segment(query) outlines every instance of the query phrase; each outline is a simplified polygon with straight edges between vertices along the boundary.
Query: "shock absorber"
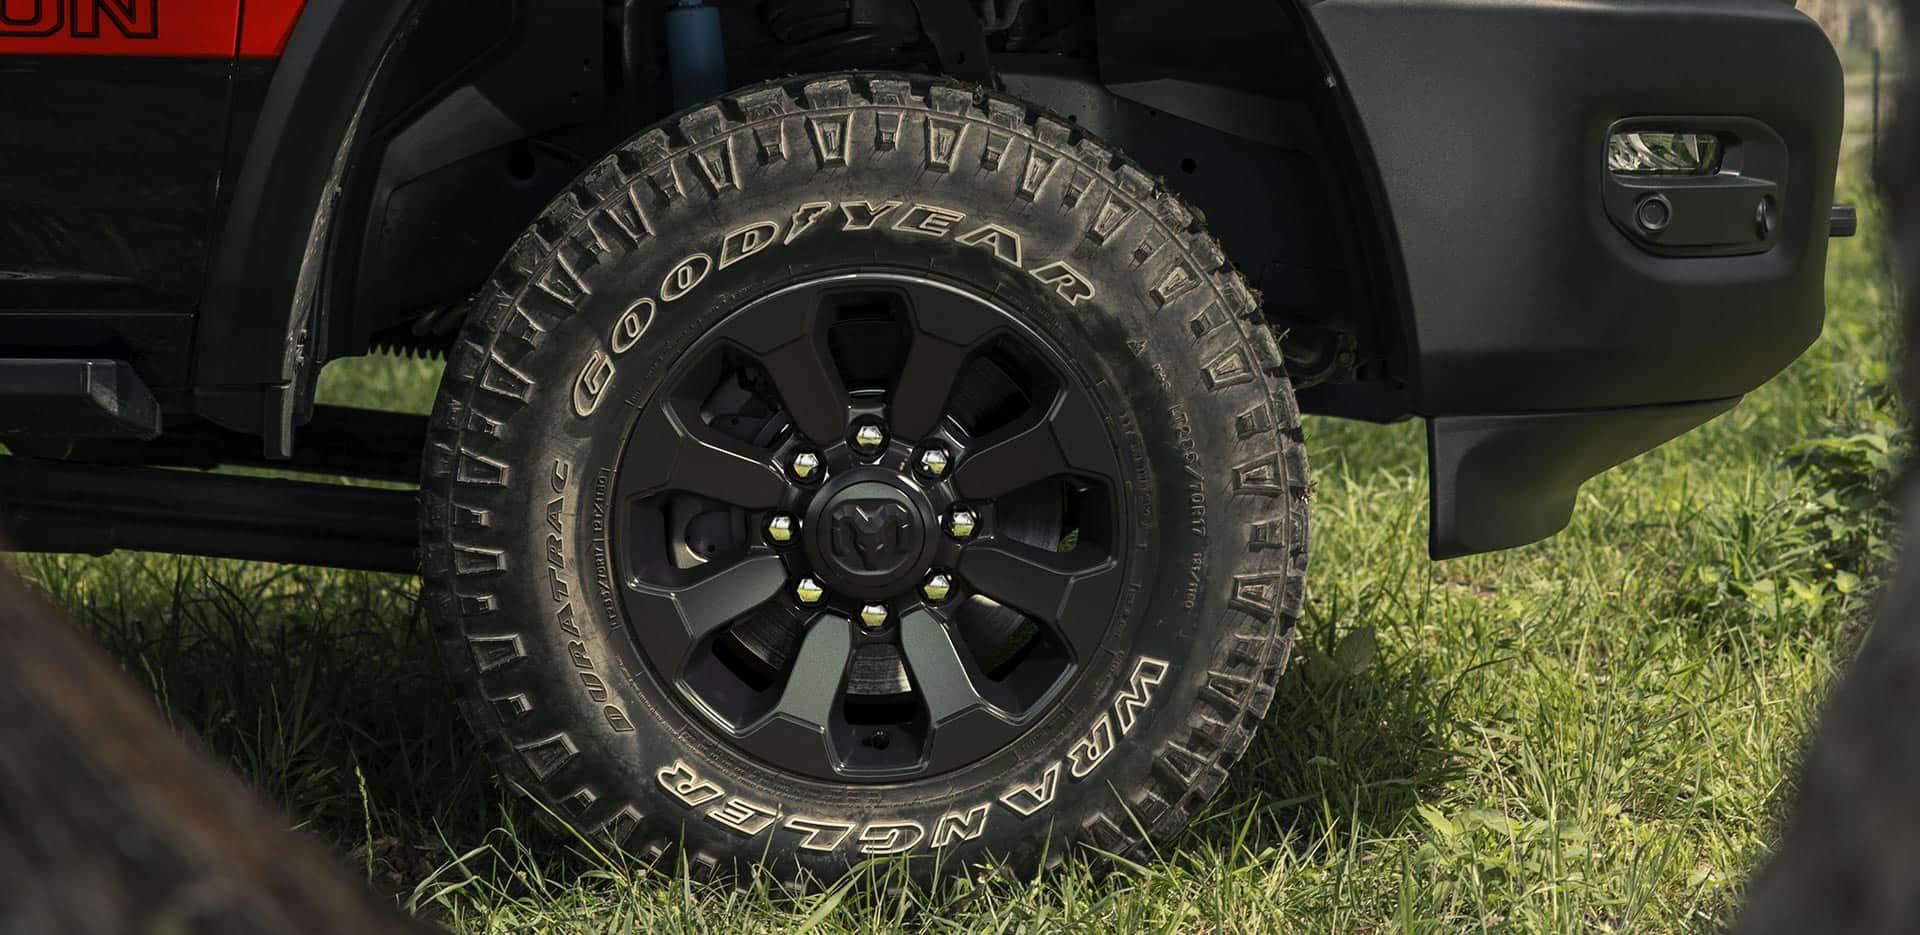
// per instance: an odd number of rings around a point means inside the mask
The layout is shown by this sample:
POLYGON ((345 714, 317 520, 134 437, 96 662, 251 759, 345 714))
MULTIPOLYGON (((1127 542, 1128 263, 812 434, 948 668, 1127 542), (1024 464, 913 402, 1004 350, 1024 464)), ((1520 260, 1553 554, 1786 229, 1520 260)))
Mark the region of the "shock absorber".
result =
POLYGON ((684 107, 718 96, 727 89, 721 17, 718 6, 704 0, 680 0, 665 12, 665 33, 670 77, 675 108, 684 107))

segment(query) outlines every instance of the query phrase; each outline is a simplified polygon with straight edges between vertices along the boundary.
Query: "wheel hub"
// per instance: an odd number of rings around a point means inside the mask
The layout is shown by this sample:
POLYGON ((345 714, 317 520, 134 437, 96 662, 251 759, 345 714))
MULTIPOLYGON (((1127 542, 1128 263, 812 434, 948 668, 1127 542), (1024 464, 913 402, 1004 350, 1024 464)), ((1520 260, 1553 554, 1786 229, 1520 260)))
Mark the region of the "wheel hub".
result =
POLYGON ((926 496, 897 474, 880 469, 864 469, 830 483, 815 500, 806 520, 803 539, 813 565, 835 592, 864 600, 886 600, 909 590, 930 570, 935 544, 929 534, 937 522, 926 496))

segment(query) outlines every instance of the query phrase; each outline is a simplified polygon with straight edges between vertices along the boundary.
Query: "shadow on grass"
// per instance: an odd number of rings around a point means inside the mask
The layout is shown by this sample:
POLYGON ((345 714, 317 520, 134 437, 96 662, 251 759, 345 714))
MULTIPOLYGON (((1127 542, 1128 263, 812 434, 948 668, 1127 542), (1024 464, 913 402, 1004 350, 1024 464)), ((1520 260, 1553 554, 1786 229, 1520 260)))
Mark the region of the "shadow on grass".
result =
POLYGON ((1370 626, 1338 628, 1333 621, 1371 618, 1336 599, 1311 606, 1274 702, 1253 743, 1209 808, 1195 823, 1187 844, 1245 847, 1256 851, 1268 846, 1314 847, 1332 835, 1386 836, 1396 831, 1425 793, 1458 775, 1451 735, 1452 674, 1437 676, 1426 657, 1406 647, 1387 652, 1370 626))
POLYGON ((1397 830, 1424 794, 1457 775, 1451 694, 1465 672, 1443 670, 1413 636, 1433 611, 1433 569, 1424 552, 1425 511, 1424 436, 1415 425, 1376 426, 1316 419, 1308 426, 1316 477, 1323 496, 1314 503, 1314 566, 1309 572, 1309 596, 1291 659, 1267 716, 1225 785, 1180 845, 1183 850, 1234 845, 1258 851, 1269 846, 1316 847, 1331 835, 1388 835, 1397 830))

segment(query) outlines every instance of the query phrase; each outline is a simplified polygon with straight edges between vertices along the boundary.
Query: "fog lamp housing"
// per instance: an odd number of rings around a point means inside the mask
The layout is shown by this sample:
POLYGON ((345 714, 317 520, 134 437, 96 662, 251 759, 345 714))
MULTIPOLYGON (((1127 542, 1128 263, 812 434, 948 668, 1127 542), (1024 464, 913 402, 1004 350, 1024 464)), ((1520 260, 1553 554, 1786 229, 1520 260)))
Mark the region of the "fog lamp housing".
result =
POLYGON ((1606 167, 1614 173, 1633 176, 1705 176, 1719 174, 1726 147, 1719 133, 1700 131, 1638 129, 1611 133, 1606 150, 1606 167))

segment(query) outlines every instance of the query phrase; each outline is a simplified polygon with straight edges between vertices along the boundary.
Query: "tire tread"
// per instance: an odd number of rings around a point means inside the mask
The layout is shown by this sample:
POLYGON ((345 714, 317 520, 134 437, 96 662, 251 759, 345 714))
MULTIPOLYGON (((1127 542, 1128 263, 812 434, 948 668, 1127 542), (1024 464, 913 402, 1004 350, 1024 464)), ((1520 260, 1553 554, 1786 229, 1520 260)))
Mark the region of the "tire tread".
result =
MULTIPOLYGON (((462 523, 461 490, 514 482, 510 466, 488 456, 533 386, 510 362, 530 345, 513 337, 512 320, 524 314, 538 331, 574 309, 553 287, 585 288, 580 274, 597 254, 567 247, 617 229, 639 239, 654 235, 652 212, 695 191, 724 198, 728 190, 699 151, 718 139, 732 185, 746 185, 735 141, 753 141, 748 165, 778 158, 812 158, 816 173, 841 171, 854 146, 885 151, 887 139, 857 137, 839 112, 868 108, 1024 141, 1032 157, 991 160, 988 171, 1038 173, 1031 200, 1072 212, 1097 186, 1111 209, 1125 212, 1105 237, 1090 228, 1085 236, 1109 249, 1132 250, 1135 264, 1188 264, 1211 299, 1192 320, 1203 355, 1238 371, 1213 383, 1212 392, 1237 394, 1235 495, 1269 499, 1267 515, 1251 524, 1241 566, 1215 572, 1234 578, 1235 607, 1248 621, 1218 650, 1198 703, 1158 752, 1146 786, 1115 798, 1083 821, 1081 837, 1123 854, 1138 854, 1145 844, 1137 828, 1160 840, 1177 833, 1217 791, 1269 709, 1300 618, 1308 550, 1306 458, 1297 410, 1273 332, 1260 315, 1258 298, 1193 210, 1139 166, 1058 115, 980 88, 922 76, 834 76, 790 79, 741 90, 662 122, 616 148, 558 196, 511 248, 475 305, 451 355, 431 420, 422 482, 422 594, 465 715, 503 776, 562 804, 580 802, 580 817, 631 852, 655 862, 674 852, 675 840, 650 824, 633 802, 602 801, 570 773, 574 744, 513 681, 514 664, 526 655, 524 641, 491 612, 490 579, 510 570, 504 553, 461 539, 486 523, 462 523), (785 120, 801 114, 805 140, 789 140, 785 120), (633 216, 608 218, 612 205, 633 216)), ((702 880, 717 876, 721 856, 697 851, 682 856, 686 869, 702 880)), ((929 145, 927 170, 943 169, 929 145)))

